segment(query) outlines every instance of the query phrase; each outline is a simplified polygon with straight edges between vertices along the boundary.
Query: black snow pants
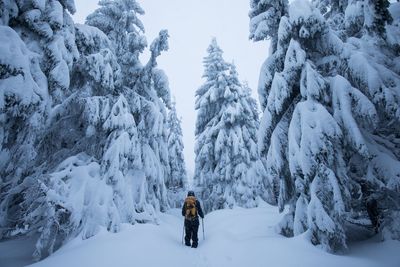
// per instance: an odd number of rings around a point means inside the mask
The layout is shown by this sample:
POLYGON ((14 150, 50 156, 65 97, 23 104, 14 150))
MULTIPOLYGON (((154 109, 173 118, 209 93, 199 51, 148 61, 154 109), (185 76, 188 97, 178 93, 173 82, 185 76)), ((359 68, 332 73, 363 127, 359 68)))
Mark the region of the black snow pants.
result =
POLYGON ((195 248, 198 246, 198 235, 199 221, 198 216, 196 219, 190 220, 185 219, 185 234, 186 232, 185 239, 185 245, 187 246, 191 246, 195 248), (191 245, 191 241, 192 239, 192 243, 191 245))
POLYGON ((379 231, 380 223, 380 216, 378 207, 378 203, 376 199, 371 199, 366 202, 366 205, 368 214, 373 226, 376 233, 379 231))

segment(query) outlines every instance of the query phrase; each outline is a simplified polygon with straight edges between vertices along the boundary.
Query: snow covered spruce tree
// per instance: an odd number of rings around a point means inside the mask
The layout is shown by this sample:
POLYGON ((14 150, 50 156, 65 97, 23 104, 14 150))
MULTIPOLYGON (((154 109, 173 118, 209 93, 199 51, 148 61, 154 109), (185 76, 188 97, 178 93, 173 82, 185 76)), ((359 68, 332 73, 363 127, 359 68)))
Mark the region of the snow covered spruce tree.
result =
POLYGON ((9 237, 21 234, 39 233, 35 254, 36 259, 42 258, 53 252, 66 240, 81 233, 84 239, 97 233, 102 227, 117 232, 121 223, 156 221, 156 210, 165 210, 168 206, 164 181, 169 169, 168 162, 166 108, 170 104, 168 81, 162 70, 156 68, 156 58, 168 48, 168 33, 163 30, 150 46, 151 58, 145 66, 140 63, 139 56, 146 48, 146 40, 142 33, 144 27, 136 15, 143 13, 136 1, 116 1, 102 1, 99 10, 89 17, 88 22, 93 25, 74 25, 68 13, 74 11, 73 1, 16 2, 12 1, 1 2, 2 42, 3 51, 16 51, 11 54, 1 52, 1 85, 5 86, 1 93, 1 185, 1 235, 9 237), (9 49, 16 44, 18 49, 9 49))
MULTIPOLYGON (((280 18, 278 31, 271 34, 271 27, 251 12, 251 31, 265 33, 264 39, 277 37, 277 46, 264 64, 260 72, 259 91, 264 110, 259 133, 259 150, 266 159, 268 175, 279 184, 276 197, 281 211, 289 204, 288 212, 279 226, 281 233, 288 236, 298 235, 308 230, 308 235, 312 243, 321 245, 327 250, 336 252, 346 250, 346 221, 366 211, 365 199, 370 197, 360 186, 366 182, 372 182, 375 191, 385 189, 399 192, 399 148, 398 144, 399 124, 400 82, 395 62, 396 54, 391 44, 369 30, 360 35, 348 35, 352 30, 338 28, 332 29, 318 9, 306 1, 295 1, 288 9, 288 14, 280 18)), ((328 10, 335 16, 354 17, 354 5, 370 9, 374 5, 368 1, 350 1, 347 6, 331 5, 328 10)), ((263 12, 267 12, 281 8, 280 4, 272 4, 263 12)), ((319 8, 330 4, 313 1, 319 8)), ((259 8, 262 3, 251 5, 252 9, 259 8)), ((351 25, 350 20, 346 20, 342 25, 351 25)), ((326 14, 329 21, 333 16, 326 14)))
POLYGON ((6 231, 15 227, 22 211, 18 207, 22 198, 22 191, 16 188, 21 182, 32 170, 33 162, 37 154, 37 150, 35 146, 38 136, 43 129, 43 123, 47 114, 47 104, 45 100, 48 96, 46 89, 46 77, 40 68, 38 55, 29 50, 16 31, 7 26, 0 25, 0 44, 1 48, 0 59, 0 160, 0 239, 4 236, 6 231))
POLYGON ((176 105, 175 101, 173 101, 168 116, 168 144, 169 166, 169 174, 167 175, 165 183, 168 190, 170 206, 175 208, 181 207, 182 203, 181 202, 185 195, 188 184, 188 180, 183 152, 184 145, 182 140, 183 136, 181 125, 181 119, 178 118, 176 109, 176 105))
POLYGON ((380 1, 350 1, 344 12, 346 41, 358 49, 358 56, 353 56, 349 64, 350 68, 343 74, 353 86, 360 89, 374 103, 378 118, 377 128, 365 138, 369 151, 369 160, 367 161, 357 156, 350 157, 351 176, 361 184, 360 190, 364 199, 378 201, 378 207, 382 212, 380 219, 381 228, 385 238, 391 238, 400 239, 400 225, 394 222, 400 220, 400 128, 399 124, 400 88, 400 81, 399 76, 400 70, 398 62, 400 50, 400 12, 399 14, 400 3, 391 4, 386 0, 380 1), (360 59, 363 54, 365 59, 360 59), (359 177, 363 177, 360 182, 359 177))
POLYGON ((205 211, 210 211, 238 205, 245 207, 252 207, 256 205, 256 198, 260 193, 265 175, 265 170, 259 158, 256 146, 256 130, 258 126, 258 116, 255 104, 248 91, 239 81, 234 65, 226 63, 222 57, 222 51, 214 38, 207 50, 208 54, 204 59, 204 77, 207 81, 196 91, 196 107, 198 114, 196 123, 195 172, 195 185, 201 193, 200 195, 204 203, 205 211))
POLYGON ((1 83, 0 110, 1 116, 0 133, 0 175, 1 179, 0 202, 0 237, 10 234, 18 234, 27 232, 29 226, 24 223, 27 207, 24 203, 25 197, 31 198, 25 190, 38 184, 34 177, 36 161, 39 153, 38 144, 45 129, 45 124, 52 106, 59 103, 64 99, 69 86, 69 76, 73 63, 77 59, 78 55, 74 37, 74 26, 69 13, 75 12, 74 1, 1 1, 0 6, 1 35, 2 41, 0 75, 1 83))
POLYGON ((143 212, 154 215, 154 211, 150 211, 151 207, 163 210, 167 208, 167 197, 164 179, 169 171, 168 158, 166 108, 170 106, 170 97, 168 79, 162 70, 156 68, 157 64, 156 59, 162 52, 168 49, 168 34, 166 30, 161 31, 158 38, 150 45, 151 55, 148 63, 143 66, 138 58, 147 45, 146 39, 143 35, 144 27, 137 15, 145 13, 136 1, 126 0, 117 1, 101 1, 100 8, 87 17, 87 24, 97 27, 109 36, 114 45, 119 64, 121 68, 121 87, 136 123, 138 133, 140 154, 142 165, 144 189, 141 204, 136 208, 138 212, 143 212))

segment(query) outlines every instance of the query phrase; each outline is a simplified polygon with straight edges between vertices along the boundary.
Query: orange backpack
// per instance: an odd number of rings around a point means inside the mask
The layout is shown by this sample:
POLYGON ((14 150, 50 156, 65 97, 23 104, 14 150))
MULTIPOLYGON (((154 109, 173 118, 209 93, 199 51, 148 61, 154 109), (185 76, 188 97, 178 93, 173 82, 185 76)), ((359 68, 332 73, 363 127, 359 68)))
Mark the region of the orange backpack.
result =
POLYGON ((185 200, 185 204, 186 211, 185 218, 189 220, 193 219, 198 216, 197 215, 196 198, 193 196, 188 196, 185 200))

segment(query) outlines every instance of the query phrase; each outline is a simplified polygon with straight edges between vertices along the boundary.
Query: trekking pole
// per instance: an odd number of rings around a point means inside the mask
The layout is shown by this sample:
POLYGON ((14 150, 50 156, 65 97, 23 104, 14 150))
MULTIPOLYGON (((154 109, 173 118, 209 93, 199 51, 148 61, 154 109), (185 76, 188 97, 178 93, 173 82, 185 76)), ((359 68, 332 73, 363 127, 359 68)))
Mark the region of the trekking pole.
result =
POLYGON ((183 224, 182 238, 182 246, 184 243, 184 237, 185 225, 183 224))
POLYGON ((202 224, 203 236, 203 240, 205 240, 204 227, 204 221, 202 217, 202 224))

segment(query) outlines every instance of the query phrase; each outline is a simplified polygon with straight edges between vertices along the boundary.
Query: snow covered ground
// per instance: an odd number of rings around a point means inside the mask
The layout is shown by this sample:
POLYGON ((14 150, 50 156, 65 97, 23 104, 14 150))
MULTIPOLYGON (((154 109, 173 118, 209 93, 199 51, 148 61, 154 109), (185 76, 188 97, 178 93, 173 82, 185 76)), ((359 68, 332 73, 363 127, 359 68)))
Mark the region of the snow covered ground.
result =
MULTIPOLYGON (((105 231, 88 240, 74 239, 47 259, 29 266, 40 267, 87 267, 94 266, 98 267, 167 266, 196 266, 203 267, 244 266, 261 267, 272 266, 343 267, 400 267, 400 242, 396 241, 379 242, 377 238, 351 245, 349 253, 343 256, 329 254, 314 246, 305 240, 303 236, 288 239, 275 233, 274 227, 281 217, 274 206, 263 205, 262 207, 251 209, 236 208, 232 210, 221 210, 213 212, 205 218, 205 238, 204 242, 201 227, 199 231, 200 242, 199 248, 193 249, 182 245, 182 239, 183 221, 178 210, 173 210, 166 214, 161 214, 159 225, 147 224, 125 225, 121 232, 114 234, 105 231)), ((26 246, 30 240, 0 242, 0 267, 23 266, 30 248, 26 246), (15 246, 19 242, 26 247, 15 246), (22 258, 14 259, 19 254, 22 258)))

